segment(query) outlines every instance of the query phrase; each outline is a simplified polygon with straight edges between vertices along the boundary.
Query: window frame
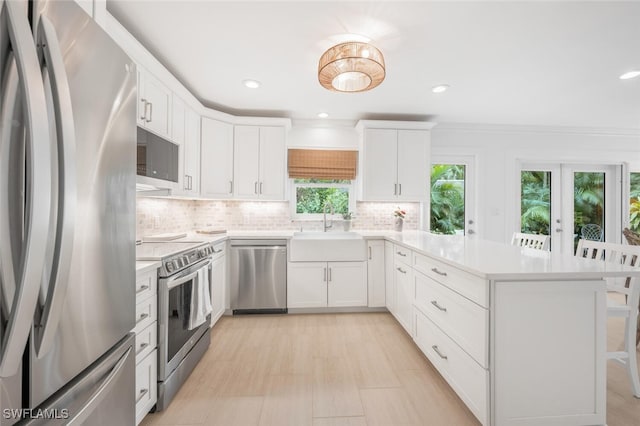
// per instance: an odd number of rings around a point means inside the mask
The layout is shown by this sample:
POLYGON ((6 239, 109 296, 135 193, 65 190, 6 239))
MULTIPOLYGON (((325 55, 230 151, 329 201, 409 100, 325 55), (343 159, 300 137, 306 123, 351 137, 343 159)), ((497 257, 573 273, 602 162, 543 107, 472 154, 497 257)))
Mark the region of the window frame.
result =
MULTIPOLYGON (((294 178, 289 178, 290 195, 289 199, 291 219, 298 221, 323 221, 324 213, 297 213, 297 188, 301 187, 306 188, 340 188, 347 189, 349 198, 348 209, 349 212, 355 212, 356 207, 355 192, 355 180, 350 180, 350 183, 296 183, 294 178)), ((327 214, 327 219, 338 220, 343 220, 342 214, 327 214)))

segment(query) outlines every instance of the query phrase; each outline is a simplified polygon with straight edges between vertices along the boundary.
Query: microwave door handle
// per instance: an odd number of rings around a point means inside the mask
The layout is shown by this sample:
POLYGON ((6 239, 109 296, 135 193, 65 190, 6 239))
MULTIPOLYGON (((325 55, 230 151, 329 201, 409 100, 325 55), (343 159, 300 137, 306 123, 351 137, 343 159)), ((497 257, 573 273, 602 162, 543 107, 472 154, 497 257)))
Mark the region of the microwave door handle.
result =
MULTIPOLYGON (((10 1, 2 3, 6 10, 9 37, 13 50, 23 98, 23 110, 27 128, 27 178, 25 218, 24 255, 20 277, 20 284, 15 286, 15 295, 5 331, 4 344, 0 351, 0 377, 8 377, 16 374, 21 363, 24 349, 31 327, 34 311, 36 307, 45 259, 46 244, 49 232, 49 221, 51 206, 50 188, 51 176, 51 168, 50 139, 44 88, 37 54, 24 9, 21 2, 10 1)), ((6 191, 0 197, 6 197, 0 204, 3 208, 8 200, 6 191)), ((2 149, 10 142, 4 141, 2 149)))
POLYGON ((54 27, 46 16, 41 16, 38 28, 38 43, 42 50, 42 60, 48 71, 55 114, 58 150, 58 173, 60 185, 58 189, 58 204, 55 245, 51 275, 48 279, 48 289, 39 327, 35 328, 35 337, 34 341, 37 358, 41 357, 48 352, 53 344, 64 303, 68 286, 74 234, 74 227, 77 193, 75 153, 76 148, 75 133, 70 92, 62 54, 54 27))

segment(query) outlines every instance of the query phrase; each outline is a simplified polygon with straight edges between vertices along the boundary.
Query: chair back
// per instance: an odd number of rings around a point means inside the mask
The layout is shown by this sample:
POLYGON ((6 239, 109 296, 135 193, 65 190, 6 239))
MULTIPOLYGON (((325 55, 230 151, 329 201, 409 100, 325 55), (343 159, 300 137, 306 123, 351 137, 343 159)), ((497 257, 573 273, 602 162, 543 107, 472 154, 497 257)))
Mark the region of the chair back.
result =
MULTIPOLYGON (((575 256, 590 259, 598 260, 626 265, 640 268, 640 246, 634 246, 596 241, 581 239, 578 244, 575 256)), ((616 291, 627 295, 632 299, 638 300, 638 293, 640 293, 640 286, 637 282, 637 279, 619 279, 617 280, 608 280, 608 286, 610 290, 616 291)))
POLYGON ((597 224, 584 224, 581 229, 581 235, 582 239, 597 241, 603 241, 603 231, 601 226, 597 224))
POLYGON ((514 232, 511 243, 512 245, 522 247, 526 247, 540 250, 544 250, 548 251, 550 248, 550 237, 546 235, 534 234, 528 234, 524 233, 514 232))

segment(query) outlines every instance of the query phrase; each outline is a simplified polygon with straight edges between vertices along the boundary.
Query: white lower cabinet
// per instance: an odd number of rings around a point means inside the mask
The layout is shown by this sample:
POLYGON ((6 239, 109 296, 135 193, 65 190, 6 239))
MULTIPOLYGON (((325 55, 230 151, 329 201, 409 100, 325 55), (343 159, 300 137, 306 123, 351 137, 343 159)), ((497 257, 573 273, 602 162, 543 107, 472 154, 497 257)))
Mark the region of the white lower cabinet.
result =
POLYGON ((413 313, 414 291, 413 269, 405 264, 396 261, 395 266, 395 308, 394 315, 410 336, 413 336, 413 313))
POLYGON ((391 313, 395 315, 395 280, 394 257, 394 244, 385 240, 384 245, 385 280, 385 306, 391 313))
POLYGON ((382 240, 369 240, 367 243, 367 271, 368 293, 368 307, 384 307, 386 302, 385 279, 385 242, 382 240))
POLYGON ((136 325, 134 329, 135 335, 135 359, 136 363, 135 388, 136 424, 140 423, 157 402, 157 270, 146 271, 136 275, 136 325))
POLYGON ((289 262, 287 280, 287 308, 353 307, 367 306, 367 289, 366 266, 365 262, 289 262))
POLYGON ((226 243, 224 242, 213 247, 214 253, 212 263, 211 302, 212 306, 211 325, 212 326, 218 321, 225 312, 226 290, 227 286, 226 277, 226 243))

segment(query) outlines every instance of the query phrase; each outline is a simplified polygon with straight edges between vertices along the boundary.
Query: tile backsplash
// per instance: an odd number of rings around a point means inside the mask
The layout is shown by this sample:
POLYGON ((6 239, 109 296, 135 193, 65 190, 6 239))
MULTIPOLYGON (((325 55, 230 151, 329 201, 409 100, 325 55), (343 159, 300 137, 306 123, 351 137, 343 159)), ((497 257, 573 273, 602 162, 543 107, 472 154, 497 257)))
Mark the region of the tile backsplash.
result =
MULTIPOLYGON (((274 230, 279 229, 296 230, 302 227, 306 230, 322 230, 322 221, 292 221, 288 202, 237 201, 233 200, 218 201, 212 200, 190 200, 138 197, 137 202, 136 234, 138 238, 154 234, 173 232, 184 232, 202 228, 217 228, 229 230, 274 230)), ((392 230, 394 221, 393 212, 399 203, 357 202, 352 229, 381 230, 392 230)), ((404 224, 404 229, 409 230, 419 229, 420 203, 405 203, 399 204, 407 213, 404 224)), ((336 226, 341 227, 340 222, 336 220, 336 226)))

